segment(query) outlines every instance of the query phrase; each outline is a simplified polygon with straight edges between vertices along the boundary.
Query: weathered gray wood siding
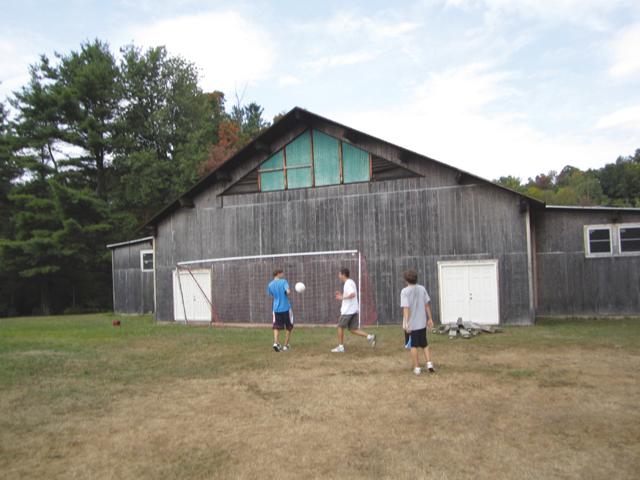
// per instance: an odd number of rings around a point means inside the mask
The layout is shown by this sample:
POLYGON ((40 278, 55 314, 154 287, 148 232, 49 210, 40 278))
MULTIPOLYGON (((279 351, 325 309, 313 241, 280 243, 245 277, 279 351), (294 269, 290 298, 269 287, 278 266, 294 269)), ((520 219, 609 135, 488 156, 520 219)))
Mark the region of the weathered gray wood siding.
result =
POLYGON ((584 225, 640 222, 640 214, 631 212, 614 212, 546 209, 535 213, 536 262, 537 280, 537 314, 544 315, 612 315, 640 314, 640 256, 628 256, 589 258, 585 257, 584 238, 584 225))
MULTIPOLYGON (((172 273, 177 261, 233 256, 326 250, 357 249, 365 253, 375 293, 379 322, 384 323, 400 323, 399 293, 403 286, 402 273, 406 268, 415 268, 431 294, 436 317, 439 312, 437 262, 442 260, 499 259, 501 323, 528 324, 532 322, 527 261, 526 216, 520 209, 518 196, 485 183, 460 184, 456 170, 426 160, 405 158, 402 164, 424 177, 276 192, 219 196, 225 186, 215 185, 194 198, 195 208, 178 210, 158 223, 156 237, 157 319, 173 320, 172 273)), ((395 159, 399 152, 376 144, 357 144, 381 158, 395 159)), ((241 166, 231 174, 234 180, 243 177, 259 164, 264 156, 241 166)), ((270 312, 265 310, 262 315, 246 320, 254 322, 271 322, 270 312)), ((266 271, 261 289, 269 279, 271 273, 266 271)))
POLYGON ((150 241, 112 248, 113 263, 114 313, 133 314, 152 313, 154 309, 154 298, 153 271, 141 271, 140 258, 140 250, 152 250, 152 243, 150 241))

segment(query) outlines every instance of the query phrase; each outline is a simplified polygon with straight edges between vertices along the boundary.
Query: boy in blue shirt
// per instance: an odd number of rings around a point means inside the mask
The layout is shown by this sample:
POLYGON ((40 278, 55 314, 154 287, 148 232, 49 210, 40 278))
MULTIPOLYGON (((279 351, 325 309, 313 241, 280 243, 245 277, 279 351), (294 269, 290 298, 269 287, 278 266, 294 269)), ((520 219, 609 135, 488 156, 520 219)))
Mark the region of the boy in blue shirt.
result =
POLYGON ((291 348, 289 344, 291 332, 293 328, 293 320, 291 312, 291 307, 288 296, 291 292, 288 282, 284 277, 283 269, 276 269, 273 273, 273 280, 268 284, 267 293, 273 297, 272 319, 273 325, 273 333, 274 341, 273 348, 275 352, 287 351, 291 348), (281 329, 286 329, 285 344, 281 347, 279 338, 281 329))

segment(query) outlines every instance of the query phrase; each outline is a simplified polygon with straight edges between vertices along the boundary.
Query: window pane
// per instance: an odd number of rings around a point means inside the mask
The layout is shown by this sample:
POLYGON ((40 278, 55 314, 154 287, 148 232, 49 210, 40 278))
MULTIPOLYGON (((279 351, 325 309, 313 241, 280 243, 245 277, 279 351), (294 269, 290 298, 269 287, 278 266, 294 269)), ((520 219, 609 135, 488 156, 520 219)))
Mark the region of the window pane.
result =
POLYGON ((261 191, 265 191, 284 190, 284 171, 280 170, 279 171, 265 172, 260 173, 260 179, 261 191))
POLYGON ((598 241, 600 242, 591 242, 590 245, 590 252, 593 253, 610 253, 611 249, 610 244, 610 242, 598 241))
POLYGON ((260 170, 273 169, 283 169, 283 160, 284 156, 282 150, 280 150, 267 159, 260 167, 260 170))
POLYGON ((620 236, 622 240, 635 240, 640 239, 640 227, 632 227, 630 228, 620 228, 620 236))
POLYGON ((589 231, 589 248, 591 253, 611 253, 610 229, 593 229, 589 231))
POLYGON ((312 186, 312 181, 311 168, 310 167, 306 168, 301 168, 287 169, 287 188, 290 189, 310 187, 312 186))
POLYGON ((363 150, 343 142, 342 144, 343 166, 343 177, 344 183, 361 182, 370 180, 370 169, 369 154, 363 150))
POLYGON ((311 165, 311 148, 310 133, 307 131, 298 137, 286 146, 286 158, 287 168, 291 166, 311 165))
POLYGON ((604 240, 609 241, 610 239, 610 230, 608 229, 593 229, 589 231, 589 237, 590 241, 602 241, 604 240))
POLYGON ((640 252, 640 240, 626 240, 621 242, 621 252, 625 253, 634 252, 640 252))
POLYGON ((621 243, 620 247, 622 253, 636 252, 640 252, 640 227, 630 227, 628 228, 620 228, 620 235, 621 243))
POLYGON ((143 256, 143 270, 153 270, 153 253, 144 253, 143 256))
POLYGON ((315 180, 315 186, 340 184, 339 143, 337 139, 314 129, 313 134, 314 168, 315 180))

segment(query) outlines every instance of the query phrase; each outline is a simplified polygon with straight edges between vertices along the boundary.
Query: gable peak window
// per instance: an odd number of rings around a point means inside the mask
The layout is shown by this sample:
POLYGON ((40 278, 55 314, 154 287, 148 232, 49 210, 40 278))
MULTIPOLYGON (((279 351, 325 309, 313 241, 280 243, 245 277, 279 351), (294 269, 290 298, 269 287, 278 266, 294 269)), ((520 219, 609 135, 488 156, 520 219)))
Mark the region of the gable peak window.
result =
POLYGON ((346 142, 317 130, 307 130, 298 136, 262 163, 258 170, 258 184, 259 190, 264 192, 363 182, 371 181, 372 163, 371 154, 346 142))

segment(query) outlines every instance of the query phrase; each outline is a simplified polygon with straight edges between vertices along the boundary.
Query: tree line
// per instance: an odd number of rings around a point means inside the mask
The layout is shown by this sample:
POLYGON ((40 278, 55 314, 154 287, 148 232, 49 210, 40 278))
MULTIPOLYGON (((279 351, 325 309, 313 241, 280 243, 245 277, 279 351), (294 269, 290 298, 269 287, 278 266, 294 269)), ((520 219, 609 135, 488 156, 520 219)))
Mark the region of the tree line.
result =
MULTIPOLYGON (((44 55, 29 68, 30 80, 0 105, 0 316, 100 311, 112 308, 110 255, 104 245, 139 235, 136 229, 166 204, 269 126, 258 103, 243 104, 239 98, 230 107, 221 91, 204 92, 198 85, 198 67, 182 57, 170 55, 164 47, 142 49, 134 45, 123 46, 116 55, 107 43, 97 40, 82 44, 79 49, 50 57, 44 55)), ((640 206, 640 149, 628 157, 622 157, 600 169, 583 171, 569 165, 560 172, 541 174, 525 183, 515 177, 502 177, 496 182, 551 204, 640 206)))
POLYGON ((138 227, 170 199, 174 198, 269 125, 263 117, 263 109, 256 103, 242 104, 239 99, 230 109, 222 92, 204 92, 198 85, 198 68, 184 58, 170 55, 164 47, 142 49, 133 45, 124 46, 115 55, 107 43, 97 40, 82 44, 78 50, 49 57, 43 55, 29 70, 29 82, 0 104, 0 316, 105 310, 111 307, 110 255, 104 244, 133 237, 138 227))
POLYGON ((523 182, 520 178, 512 176, 499 177, 496 182, 512 189, 543 201, 548 204, 564 205, 629 207, 640 207, 640 148, 634 154, 627 156, 620 156, 614 163, 609 163, 598 169, 589 169, 585 171, 569 165, 565 166, 560 172, 554 171, 540 174, 523 182))

